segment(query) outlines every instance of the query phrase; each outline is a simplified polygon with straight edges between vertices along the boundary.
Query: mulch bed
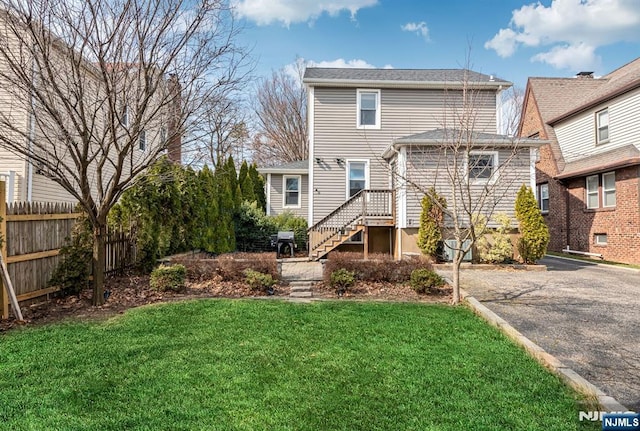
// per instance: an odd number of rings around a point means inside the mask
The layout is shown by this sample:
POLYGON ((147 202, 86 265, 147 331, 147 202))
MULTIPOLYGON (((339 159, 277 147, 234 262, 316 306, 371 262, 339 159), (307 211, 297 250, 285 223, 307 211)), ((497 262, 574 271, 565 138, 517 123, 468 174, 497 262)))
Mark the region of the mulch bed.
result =
MULTIPOLYGON (((162 292, 149 288, 149 275, 130 274, 126 276, 110 277, 105 282, 105 290, 110 293, 105 305, 95 307, 91 305, 91 290, 87 289, 76 295, 54 298, 49 301, 21 307, 25 322, 18 322, 13 319, 0 320, 0 333, 23 325, 36 325, 60 321, 65 319, 86 320, 105 318, 122 313, 127 309, 150 304, 197 298, 244 298, 267 297, 267 293, 253 290, 242 281, 221 281, 219 277, 207 279, 200 278, 186 283, 187 287, 183 293, 162 292)), ((451 299, 451 290, 448 286, 428 295, 418 295, 407 285, 387 283, 369 283, 359 282, 341 296, 334 289, 321 281, 313 287, 313 298, 349 300, 371 300, 434 303, 449 303, 451 299)), ((274 297, 283 298, 289 297, 290 289, 286 284, 275 285, 274 297)))

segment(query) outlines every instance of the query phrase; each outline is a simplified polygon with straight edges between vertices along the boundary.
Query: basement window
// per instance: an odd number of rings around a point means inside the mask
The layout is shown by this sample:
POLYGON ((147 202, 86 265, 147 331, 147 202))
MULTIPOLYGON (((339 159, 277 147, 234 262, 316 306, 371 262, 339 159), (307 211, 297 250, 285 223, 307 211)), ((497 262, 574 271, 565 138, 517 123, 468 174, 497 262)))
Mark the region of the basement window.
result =
POLYGON ((595 234, 594 235, 594 244, 597 245, 607 245, 607 234, 605 233, 597 233, 595 234))

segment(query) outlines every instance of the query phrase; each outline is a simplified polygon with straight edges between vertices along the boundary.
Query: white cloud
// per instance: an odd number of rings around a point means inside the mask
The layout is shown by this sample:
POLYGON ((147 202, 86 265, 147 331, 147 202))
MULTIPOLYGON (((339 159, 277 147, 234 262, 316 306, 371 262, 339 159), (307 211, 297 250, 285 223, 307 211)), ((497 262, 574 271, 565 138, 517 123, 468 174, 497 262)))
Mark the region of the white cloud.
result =
POLYGON ((485 43, 485 49, 494 49, 499 56, 506 57, 513 55, 520 46, 533 47, 551 47, 546 51, 535 55, 531 60, 544 62, 559 68, 579 69, 593 67, 600 61, 594 52, 598 47, 622 41, 640 41, 640 3, 636 0, 553 0, 549 6, 545 6, 539 2, 530 4, 513 11, 509 27, 501 29, 493 38, 485 43))
POLYGON ((415 23, 411 22, 401 26, 401 30, 409 32, 415 32, 419 36, 423 37, 427 42, 429 39, 429 30, 425 22, 423 21, 419 23, 415 23))
MULTIPOLYGON (((375 68, 375 66, 370 64, 364 60, 360 59, 345 60, 342 58, 330 61, 326 61, 316 62, 311 60, 306 63, 310 67, 336 68, 375 68)), ((388 68, 388 66, 384 66, 388 68)))
POLYGON ((280 22, 286 26, 288 26, 292 23, 311 21, 317 18, 324 13, 335 16, 344 11, 348 11, 354 20, 358 10, 376 5, 379 0, 231 0, 231 5, 236 15, 255 22, 259 25, 266 25, 276 22, 280 22))
POLYGON ((584 44, 579 44, 575 45, 554 46, 550 51, 538 54, 532 57, 532 60, 547 63, 559 69, 586 70, 593 70, 600 62, 600 58, 594 53, 594 47, 584 44))

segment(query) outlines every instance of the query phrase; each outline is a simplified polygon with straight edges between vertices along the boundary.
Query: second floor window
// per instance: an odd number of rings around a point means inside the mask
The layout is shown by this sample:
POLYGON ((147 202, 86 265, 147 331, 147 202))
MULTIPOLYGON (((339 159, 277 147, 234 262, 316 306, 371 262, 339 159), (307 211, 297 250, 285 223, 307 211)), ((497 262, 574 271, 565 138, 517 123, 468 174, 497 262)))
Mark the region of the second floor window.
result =
POLYGON ((593 175, 586 178, 586 207, 589 209, 596 209, 601 207, 610 208, 616 206, 616 195, 615 172, 610 172, 602 174, 593 175))
POLYGON ((604 109, 604 110, 597 112, 596 115, 597 130, 596 143, 601 144, 605 143, 609 141, 609 120, 608 109, 604 109))
POLYGON ((549 187, 548 183, 544 183, 537 186, 537 193, 539 208, 543 214, 549 213, 549 187))
POLYGON ((357 90, 357 128, 380 128, 380 90, 357 90))
POLYGON ((144 151, 146 148, 147 143, 146 136, 146 132, 143 130, 141 130, 139 136, 139 150, 144 151))

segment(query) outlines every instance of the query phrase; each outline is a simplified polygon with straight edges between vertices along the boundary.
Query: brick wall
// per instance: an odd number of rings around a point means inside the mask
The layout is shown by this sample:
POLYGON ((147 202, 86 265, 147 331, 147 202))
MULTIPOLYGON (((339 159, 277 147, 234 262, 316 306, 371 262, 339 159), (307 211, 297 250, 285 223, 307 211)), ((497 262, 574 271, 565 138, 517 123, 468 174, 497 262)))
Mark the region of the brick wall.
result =
POLYGON ((592 210, 587 210, 585 203, 585 177, 573 179, 567 182, 567 188, 569 193, 570 217, 569 223, 570 235, 569 244, 572 249, 602 254, 604 259, 619 262, 640 264, 640 168, 636 166, 622 169, 616 171, 616 207, 611 209, 607 208, 592 210), (594 234, 607 234, 607 245, 594 245, 594 234))
MULTIPOLYGON (((557 165, 550 145, 545 145, 539 149, 539 160, 536 164, 536 184, 549 183, 549 213, 543 215, 550 232, 550 241, 548 249, 552 251, 561 251, 566 245, 567 238, 566 227, 566 198, 564 186, 558 181, 553 179, 557 172, 557 165)), ((533 96, 531 93, 527 99, 523 115, 522 126, 520 134, 523 137, 528 137, 538 133, 540 139, 547 140, 556 138, 554 137, 549 137, 546 132, 533 96)))

